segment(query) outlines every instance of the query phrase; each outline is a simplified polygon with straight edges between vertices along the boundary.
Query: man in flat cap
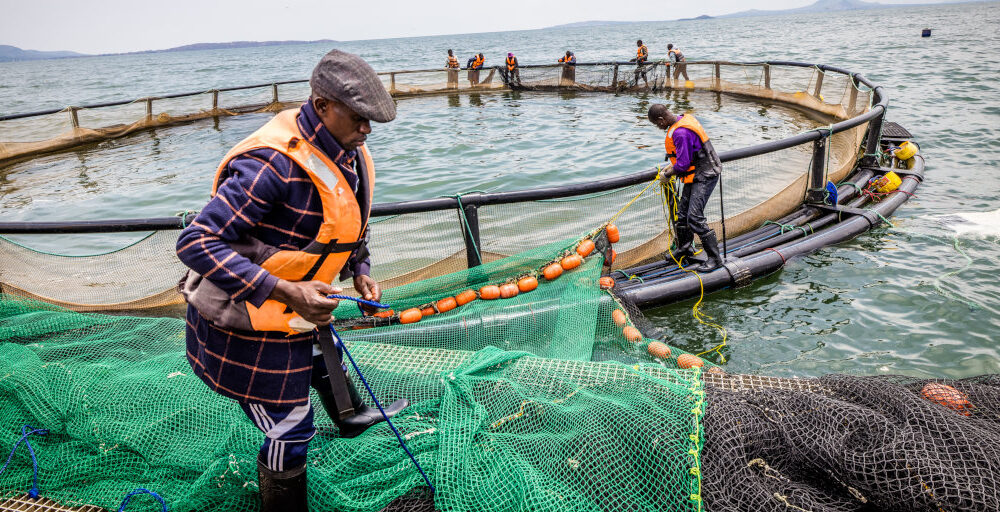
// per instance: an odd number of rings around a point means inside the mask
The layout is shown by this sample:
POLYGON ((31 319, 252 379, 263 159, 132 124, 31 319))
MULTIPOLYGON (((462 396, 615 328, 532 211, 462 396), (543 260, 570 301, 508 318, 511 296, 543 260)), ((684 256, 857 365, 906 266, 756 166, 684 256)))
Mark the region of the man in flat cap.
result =
MULTIPOLYGON (((369 275, 370 265, 366 244, 368 219, 373 195, 374 167, 365 142, 373 121, 384 123, 396 118, 395 104, 371 67, 357 55, 335 50, 324 56, 311 74, 311 98, 299 108, 282 112, 229 151, 217 168, 210 201, 180 236, 177 245, 177 256, 191 269, 179 285, 187 301, 187 358, 193 370, 212 390, 235 401, 266 437, 257 459, 263 511, 306 510, 306 452, 314 433, 314 411, 308 396, 313 386, 343 437, 354 437, 383 418, 378 411, 366 404, 347 375, 327 327, 339 302, 327 296, 343 291, 330 283, 352 277, 354 287, 364 299, 380 300, 381 288, 369 275)), ((401 399, 385 409, 390 417, 408 404, 401 399)))

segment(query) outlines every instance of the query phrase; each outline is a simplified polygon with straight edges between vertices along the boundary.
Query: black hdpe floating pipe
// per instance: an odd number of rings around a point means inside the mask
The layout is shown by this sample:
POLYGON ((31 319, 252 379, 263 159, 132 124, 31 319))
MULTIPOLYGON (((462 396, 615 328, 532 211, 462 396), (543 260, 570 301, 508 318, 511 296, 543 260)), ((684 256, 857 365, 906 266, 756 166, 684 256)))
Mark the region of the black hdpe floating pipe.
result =
MULTIPOLYGON (((789 259, 813 252, 823 247, 852 239, 878 224, 880 220, 874 222, 864 215, 844 214, 852 216, 828 228, 805 237, 762 250, 739 260, 739 264, 750 272, 750 280, 762 277, 781 269, 789 259)), ((703 273, 698 276, 688 274, 673 280, 634 285, 615 292, 641 308, 646 308, 681 301, 698 296, 703 289, 707 293, 735 285, 735 278, 725 266, 711 272, 703 273)), ((872 206, 871 211, 880 219, 888 217, 913 194, 921 181, 925 163, 922 156, 917 155, 915 167, 908 172, 898 190, 872 206)))

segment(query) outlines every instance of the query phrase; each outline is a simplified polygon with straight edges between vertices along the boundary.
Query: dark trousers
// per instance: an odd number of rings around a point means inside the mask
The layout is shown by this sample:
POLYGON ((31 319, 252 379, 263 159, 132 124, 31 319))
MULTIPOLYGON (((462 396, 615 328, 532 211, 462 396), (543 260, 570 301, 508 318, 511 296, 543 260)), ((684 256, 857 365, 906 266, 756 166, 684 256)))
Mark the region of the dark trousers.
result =
POLYGON ((679 222, 687 224, 693 233, 697 234, 700 238, 711 231, 708 225, 704 212, 705 207, 719 180, 719 176, 708 178, 703 178, 696 176, 693 182, 683 186, 680 202, 678 206, 678 214, 679 222))
MULTIPOLYGON (((266 435, 259 453, 259 458, 270 470, 278 472, 294 469, 305 464, 309 443, 316 433, 314 422, 314 409, 311 402, 306 405, 290 407, 275 406, 240 402, 240 407, 257 428, 266 435)), ((326 366, 322 355, 314 355, 311 387, 331 394, 331 385, 327 375, 326 366)))

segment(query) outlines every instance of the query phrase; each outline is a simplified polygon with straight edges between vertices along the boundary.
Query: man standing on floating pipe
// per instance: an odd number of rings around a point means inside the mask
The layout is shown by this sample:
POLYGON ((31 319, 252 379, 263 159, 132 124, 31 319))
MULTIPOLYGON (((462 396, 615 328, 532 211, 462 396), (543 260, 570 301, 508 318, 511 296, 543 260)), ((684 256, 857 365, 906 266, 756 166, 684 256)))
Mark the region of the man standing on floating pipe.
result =
MULTIPOLYGON (((311 74, 311 98, 298 109, 283 111, 229 151, 217 168, 211 199, 177 241, 177 257, 191 269, 180 286, 187 303, 187 358, 193 370, 213 391, 237 401, 250 420, 266 435, 257 459, 262 507, 264 512, 306 510, 306 458, 309 442, 316 433, 309 393, 313 386, 343 437, 354 437, 383 418, 378 410, 366 405, 348 377, 334 346, 328 325, 339 302, 326 296, 342 292, 331 284, 339 272, 341 280, 353 277, 354 288, 366 299, 378 301, 382 292, 371 276, 366 244, 375 173, 365 141, 371 130, 370 121, 389 122, 397 116, 394 102, 371 67, 359 57, 335 49, 324 56, 311 74), (331 347, 321 352, 318 343, 331 347)), ((385 409, 390 417, 408 404, 401 399, 385 409)))
POLYGON ((708 257, 707 261, 692 269, 699 272, 709 271, 723 265, 715 232, 709 228, 703 211, 719 179, 721 171, 721 161, 703 127, 693 115, 687 114, 677 117, 663 104, 653 104, 648 111, 648 119, 659 128, 666 131, 665 146, 670 165, 660 173, 661 179, 676 179, 684 184, 682 194, 677 213, 675 248, 669 255, 676 261, 693 256, 693 236, 697 234, 708 257))

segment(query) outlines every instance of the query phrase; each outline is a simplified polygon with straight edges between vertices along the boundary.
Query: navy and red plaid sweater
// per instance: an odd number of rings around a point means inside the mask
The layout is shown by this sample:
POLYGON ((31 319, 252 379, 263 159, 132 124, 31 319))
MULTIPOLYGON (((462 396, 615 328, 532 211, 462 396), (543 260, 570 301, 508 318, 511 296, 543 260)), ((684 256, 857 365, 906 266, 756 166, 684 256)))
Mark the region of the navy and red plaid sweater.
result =
MULTIPOLYGON (((229 244, 246 235, 283 249, 302 249, 316 236, 323 217, 320 195, 305 171, 286 156, 272 149, 258 149, 233 158, 223 172, 217 193, 178 238, 177 255, 183 263, 230 294, 234 300, 246 300, 258 307, 269 296, 278 279, 231 248, 229 244)), ((195 373, 216 392, 239 401, 289 407, 307 404, 311 375, 315 332, 289 336, 276 332, 232 331, 219 328, 201 316, 197 310, 188 305, 186 320, 187 357, 195 373)), ((322 124, 311 104, 307 101, 296 118, 301 135, 320 149, 338 165, 349 183, 355 188, 362 211, 367 210, 369 184, 366 177, 359 179, 354 167, 355 151, 345 152, 322 124)), ((359 261, 356 250, 345 265, 356 275, 367 275, 371 266, 368 258, 359 261)))

